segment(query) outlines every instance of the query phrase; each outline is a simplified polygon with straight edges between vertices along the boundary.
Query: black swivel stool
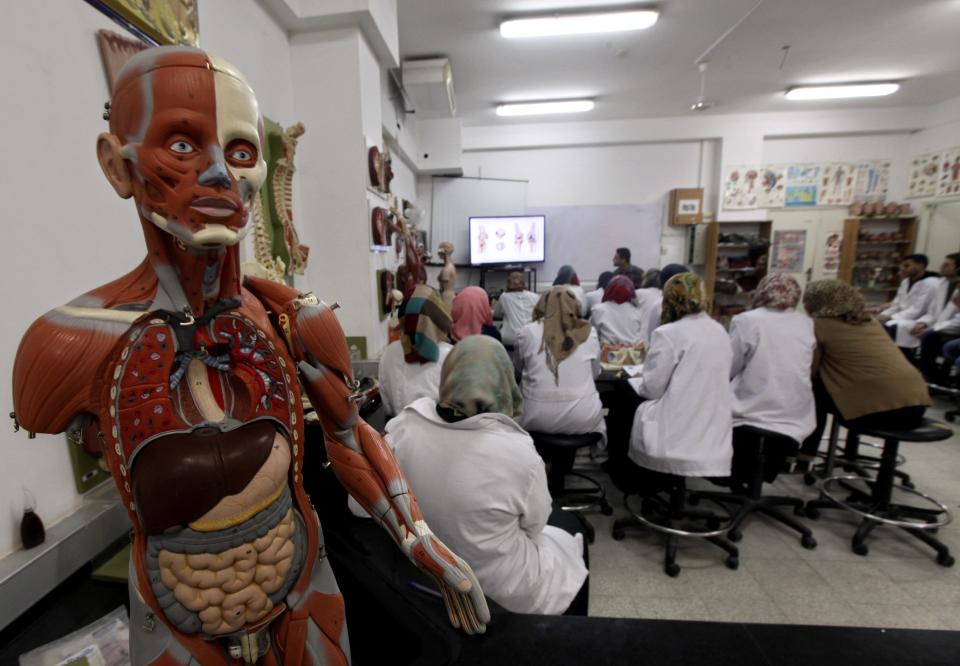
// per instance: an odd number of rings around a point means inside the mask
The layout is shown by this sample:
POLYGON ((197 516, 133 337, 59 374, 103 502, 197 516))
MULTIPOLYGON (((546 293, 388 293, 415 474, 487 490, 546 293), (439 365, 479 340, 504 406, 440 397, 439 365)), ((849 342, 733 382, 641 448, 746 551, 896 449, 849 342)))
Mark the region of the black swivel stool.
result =
MULTIPOLYGON (((860 555, 867 555, 869 550, 864 541, 877 526, 888 525, 897 527, 930 546, 937 552, 937 563, 947 567, 953 566, 954 560, 947 546, 932 535, 936 530, 950 523, 952 518, 946 506, 933 498, 911 488, 894 484, 900 442, 931 442, 949 439, 954 432, 948 425, 925 418, 919 427, 907 430, 861 428, 854 434, 876 437, 884 441, 879 468, 875 479, 864 479, 860 474, 830 474, 820 482, 822 498, 807 503, 807 517, 816 518, 822 508, 841 508, 861 516, 862 520, 852 540, 852 551, 860 555), (926 508, 893 502, 893 490, 918 497, 931 506, 926 508), (851 483, 860 481, 867 484, 869 493, 852 487, 851 483), (839 496, 839 486, 852 492, 844 499, 839 496)), ((832 463, 833 451, 828 456, 828 466, 832 463)))
MULTIPOLYGON (((529 432, 540 455, 548 465, 548 486, 551 496, 560 503, 563 510, 577 512, 597 508, 605 515, 613 515, 613 509, 607 501, 604 487, 597 481, 588 475, 573 470, 573 464, 578 450, 592 446, 601 442, 604 436, 600 433, 572 434, 559 434, 539 432, 529 432), (582 483, 573 487, 567 486, 566 479, 569 475, 580 479, 582 483)), ((594 531, 591 525, 584 520, 589 542, 594 541, 594 531)))
POLYGON ((727 480, 731 485, 731 492, 697 492, 691 494, 691 500, 696 501, 702 498, 712 499, 721 503, 738 505, 739 509, 735 514, 727 535, 730 541, 737 542, 742 539, 741 526, 747 517, 758 511, 798 532, 801 536, 801 545, 807 549, 814 549, 817 543, 810 529, 792 517, 780 511, 779 507, 792 507, 796 516, 804 516, 804 500, 795 497, 763 495, 763 487, 768 458, 784 460, 784 451, 796 450, 797 443, 790 438, 778 433, 751 426, 741 426, 735 429, 733 475, 727 480))

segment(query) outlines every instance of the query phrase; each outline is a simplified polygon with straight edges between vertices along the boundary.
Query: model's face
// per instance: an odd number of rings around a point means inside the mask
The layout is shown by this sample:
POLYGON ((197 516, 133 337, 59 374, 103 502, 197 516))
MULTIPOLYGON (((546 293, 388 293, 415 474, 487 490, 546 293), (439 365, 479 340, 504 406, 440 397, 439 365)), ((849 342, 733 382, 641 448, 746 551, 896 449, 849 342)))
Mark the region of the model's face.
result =
POLYGON ((952 279, 957 276, 957 271, 958 267, 954 260, 949 258, 945 258, 940 267, 940 272, 944 277, 952 279))
POLYGON ((189 247, 205 248, 236 244, 245 235, 252 201, 267 175, 262 153, 257 102, 248 86, 233 76, 214 70, 196 68, 164 67, 149 73, 152 90, 152 112, 140 143, 129 142, 122 148, 134 174, 133 193, 141 215, 189 247))

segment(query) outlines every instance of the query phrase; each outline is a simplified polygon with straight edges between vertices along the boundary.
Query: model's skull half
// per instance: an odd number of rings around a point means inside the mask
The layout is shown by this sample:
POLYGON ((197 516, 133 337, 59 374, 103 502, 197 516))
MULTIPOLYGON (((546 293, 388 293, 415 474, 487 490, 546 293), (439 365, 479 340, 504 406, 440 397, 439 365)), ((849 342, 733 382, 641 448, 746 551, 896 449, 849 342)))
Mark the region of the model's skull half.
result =
POLYGON ((127 63, 120 73, 111 105, 110 129, 121 145, 120 153, 130 168, 132 193, 142 217, 192 248, 207 248, 237 244, 247 232, 249 212, 255 195, 266 178, 267 167, 262 155, 262 122, 254 93, 242 75, 229 63, 196 49, 181 47, 161 47, 141 52, 127 63))

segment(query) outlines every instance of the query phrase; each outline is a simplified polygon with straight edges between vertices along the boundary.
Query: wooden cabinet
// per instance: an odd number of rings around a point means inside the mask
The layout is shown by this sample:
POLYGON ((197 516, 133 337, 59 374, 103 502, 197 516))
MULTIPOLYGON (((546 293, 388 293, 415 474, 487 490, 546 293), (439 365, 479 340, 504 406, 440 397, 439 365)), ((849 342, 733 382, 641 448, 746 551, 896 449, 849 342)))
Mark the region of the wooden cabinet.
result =
POLYGON ((915 216, 905 217, 858 217, 845 219, 838 278, 851 284, 859 289, 868 301, 888 300, 894 296, 900 283, 899 265, 903 258, 914 253, 918 222, 915 216))
POLYGON ((722 223, 714 222, 706 225, 703 272, 706 297, 713 316, 723 322, 737 312, 745 310, 749 304, 749 294, 767 271, 772 225, 771 221, 733 222, 722 223), (729 289, 717 289, 718 283, 726 283, 729 289))

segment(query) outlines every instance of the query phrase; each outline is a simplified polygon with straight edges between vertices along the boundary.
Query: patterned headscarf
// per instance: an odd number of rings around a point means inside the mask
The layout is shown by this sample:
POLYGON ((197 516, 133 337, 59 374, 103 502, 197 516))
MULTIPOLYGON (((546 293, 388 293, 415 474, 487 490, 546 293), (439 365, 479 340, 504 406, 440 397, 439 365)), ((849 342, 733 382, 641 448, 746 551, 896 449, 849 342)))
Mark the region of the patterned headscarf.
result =
POLYGON ((773 273, 763 277, 752 295, 751 304, 752 308, 759 308, 764 307, 776 310, 794 310, 801 299, 801 288, 798 282, 791 276, 781 273, 773 273))
POLYGON ((689 268, 684 265, 678 264, 669 264, 660 271, 659 284, 660 289, 662 290, 667 282, 674 276, 681 273, 689 272, 689 268))
POLYGON ((675 275, 668 280, 663 289, 663 298, 661 318, 661 325, 677 321, 688 315, 696 314, 702 311, 704 297, 702 280, 697 274, 690 272, 683 272, 675 275))
POLYGON ((559 386, 558 369, 559 364, 573 353, 580 344, 587 340, 592 328, 589 322, 580 318, 580 305, 575 296, 564 286, 557 286, 542 295, 533 311, 533 321, 543 320, 544 328, 539 352, 545 352, 547 366, 553 374, 559 386))
POLYGON ((599 276, 597 282, 597 287, 600 289, 605 289, 609 282, 614 277, 615 273, 608 271, 603 271, 599 276))
POLYGON ((619 304, 630 302, 636 305, 636 292, 631 279, 625 275, 616 275, 608 284, 603 294, 602 302, 612 301, 619 304))
POLYGON ((492 312, 489 302, 489 298, 485 290, 476 286, 471 286, 463 289, 455 297, 452 310, 453 320, 452 332, 454 341, 461 341, 469 336, 481 334, 483 325, 493 325, 492 312))
POLYGON ((399 314, 402 332, 401 341, 404 352, 404 358, 407 363, 421 363, 436 362, 439 358, 439 343, 449 342, 452 325, 451 317, 444 303, 432 288, 425 285, 418 285, 410 298, 401 305, 399 314))
POLYGON ((871 317, 865 311, 865 303, 862 294, 849 284, 835 279, 827 279, 808 283, 803 298, 804 306, 811 317, 820 318, 838 318, 850 324, 861 324, 870 321, 871 317))
POLYGON ((445 421, 454 422, 482 413, 500 413, 517 420, 523 413, 523 399, 515 380, 513 366, 503 346, 490 336, 474 335, 457 344, 442 365, 437 412, 445 421))
POLYGON ((570 284, 576 286, 580 285, 579 279, 573 267, 569 265, 563 265, 558 271, 557 275, 553 283, 553 286, 570 284))

